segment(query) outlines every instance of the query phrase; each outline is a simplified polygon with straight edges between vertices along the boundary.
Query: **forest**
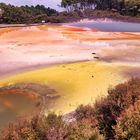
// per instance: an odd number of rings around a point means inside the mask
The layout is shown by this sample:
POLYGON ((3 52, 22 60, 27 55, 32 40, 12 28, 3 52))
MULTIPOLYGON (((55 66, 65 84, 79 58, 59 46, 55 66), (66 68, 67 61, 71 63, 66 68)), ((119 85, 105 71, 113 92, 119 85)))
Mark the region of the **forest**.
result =
POLYGON ((140 1, 138 0, 130 0, 132 1, 126 0, 83 0, 85 1, 81 0, 62 0, 61 5, 63 7, 67 9, 67 11, 79 10, 84 11, 87 9, 104 10, 112 10, 117 11, 123 13, 124 11, 124 14, 129 14, 129 12, 132 12, 134 16, 137 15, 138 10, 140 7, 140 1))
POLYGON ((58 12, 55 10, 48 7, 47 9, 44 5, 28 6, 29 5, 19 7, 17 6, 12 5, 8 4, 8 5, 4 3, 0 3, 1 14, 0 23, 9 23, 7 24, 12 23, 36 23, 40 22, 45 19, 45 20, 49 17, 53 15, 57 15, 58 12))
POLYGON ((15 23, 22 23, 26 24, 35 23, 40 23, 44 20, 46 22, 57 23, 64 22, 68 22, 85 18, 104 17, 111 17, 109 18, 116 17, 121 18, 126 16, 138 18, 140 17, 140 0, 130 0, 132 1, 126 0, 78 0, 62 0, 61 5, 61 7, 65 10, 61 12, 60 12, 48 7, 43 6, 45 5, 27 6, 29 5, 24 6, 20 6, 20 7, 8 4, 0 3, 0 23, 8 23, 6 24, 15 23))

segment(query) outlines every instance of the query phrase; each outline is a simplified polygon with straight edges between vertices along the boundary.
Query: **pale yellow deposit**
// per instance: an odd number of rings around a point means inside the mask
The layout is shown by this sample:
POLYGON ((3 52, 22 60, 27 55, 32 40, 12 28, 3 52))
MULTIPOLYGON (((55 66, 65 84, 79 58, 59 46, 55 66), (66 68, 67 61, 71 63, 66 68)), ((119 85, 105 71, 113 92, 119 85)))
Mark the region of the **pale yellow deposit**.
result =
POLYGON ((113 86, 126 80, 121 74, 123 69, 117 65, 109 64, 111 63, 97 62, 90 61, 88 62, 83 62, 71 64, 65 64, 52 67, 34 71, 28 72, 10 77, 6 79, 1 80, 0 83, 1 86, 18 83, 33 82, 38 83, 45 84, 56 90, 60 96, 60 97, 54 104, 52 110, 56 111, 57 113, 62 112, 62 113, 66 113, 75 109, 78 105, 83 104, 93 103, 94 102, 101 97, 106 95, 107 94, 107 90, 111 85, 113 86))

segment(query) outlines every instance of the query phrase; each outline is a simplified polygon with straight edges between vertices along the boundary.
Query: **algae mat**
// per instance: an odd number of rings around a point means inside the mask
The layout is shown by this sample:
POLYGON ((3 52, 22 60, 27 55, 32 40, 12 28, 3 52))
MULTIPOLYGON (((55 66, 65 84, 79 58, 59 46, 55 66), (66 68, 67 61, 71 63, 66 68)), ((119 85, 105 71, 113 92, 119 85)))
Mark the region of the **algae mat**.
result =
POLYGON ((109 86, 113 86, 126 80, 122 74, 123 69, 119 65, 115 65, 111 63, 100 62, 96 61, 95 62, 91 61, 87 61, 89 62, 82 62, 70 64, 63 64, 51 67, 33 71, 27 72, 20 74, 15 75, 5 79, 0 80, 0 86, 13 85, 11 84, 22 83, 35 83, 44 84, 48 86, 53 89, 55 89, 59 97, 55 101, 48 110, 54 111, 58 113, 67 113, 74 110, 78 105, 83 104, 93 103, 99 98, 107 95, 107 90, 109 86))

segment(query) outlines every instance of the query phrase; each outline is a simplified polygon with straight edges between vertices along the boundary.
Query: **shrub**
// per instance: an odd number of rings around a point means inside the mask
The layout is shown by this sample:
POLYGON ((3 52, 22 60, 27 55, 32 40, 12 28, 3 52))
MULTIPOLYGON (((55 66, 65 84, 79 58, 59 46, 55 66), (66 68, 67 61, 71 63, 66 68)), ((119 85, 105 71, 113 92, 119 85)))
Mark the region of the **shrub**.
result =
POLYGON ((11 124, 8 129, 4 131, 3 135, 1 136, 2 140, 40 140, 41 136, 40 138, 37 131, 36 133, 36 130, 32 127, 31 123, 27 121, 22 121, 24 122, 21 122, 17 125, 11 124))
POLYGON ((119 140, 125 139, 132 140, 136 140, 140 139, 140 100, 139 100, 133 105, 135 106, 130 106, 129 109, 128 109, 122 113, 120 117, 118 118, 117 122, 117 126, 115 127, 116 133, 116 138, 119 140))
POLYGON ((140 79, 131 79, 130 81, 123 83, 125 84, 120 84, 115 87, 116 88, 111 88, 109 89, 107 98, 103 99, 95 104, 96 116, 97 121, 98 119, 98 124, 100 132, 107 138, 105 139, 114 139, 115 135, 115 131, 113 127, 114 126, 117 124, 116 119, 117 121, 117 117, 119 117, 123 111, 127 109, 137 101, 140 95, 140 79))
POLYGON ((75 112, 75 116, 76 120, 72 122, 65 122, 62 116, 51 113, 47 116, 35 117, 28 121, 23 121, 16 125, 9 125, 9 128, 5 130, 1 137, 4 140, 104 140, 102 139, 110 140, 114 140, 116 139, 121 140, 125 139, 126 140, 136 140, 140 139, 140 79, 132 79, 129 81, 118 85, 114 88, 110 88, 108 91, 108 96, 97 101, 94 106, 90 105, 84 106, 82 105, 77 108, 75 112))
POLYGON ((95 140, 92 138, 96 138, 98 140, 103 140, 103 136, 101 135, 100 134, 97 128, 93 128, 92 125, 91 121, 88 119, 83 119, 80 121, 78 121, 70 123, 67 128, 67 137, 65 137, 69 140, 93 140, 91 139, 95 140))
POLYGON ((97 101, 94 106, 80 106, 76 111, 76 116, 77 120, 81 120, 84 118, 89 118, 91 119, 93 124, 93 128, 95 128, 97 124, 100 131, 100 133, 104 135, 106 139, 115 139, 116 132, 115 131, 113 127, 117 124, 117 119, 121 114, 123 111, 127 109, 132 105, 139 99, 140 93, 140 79, 134 78, 136 79, 131 79, 131 80, 122 84, 117 85, 115 88, 110 88, 108 91, 108 95, 107 97, 97 101))
POLYGON ((77 120, 82 120, 84 118, 90 118, 94 116, 94 112, 95 112, 94 108, 90 105, 85 106, 81 105, 76 109, 75 114, 75 116, 77 120))

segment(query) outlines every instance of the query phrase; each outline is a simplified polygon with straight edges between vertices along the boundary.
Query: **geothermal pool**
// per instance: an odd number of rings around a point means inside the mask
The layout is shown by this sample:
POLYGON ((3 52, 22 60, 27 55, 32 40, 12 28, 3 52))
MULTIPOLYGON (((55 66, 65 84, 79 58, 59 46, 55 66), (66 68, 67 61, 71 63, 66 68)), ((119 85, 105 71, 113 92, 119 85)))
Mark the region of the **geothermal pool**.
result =
MULTIPOLYGON (((140 76, 140 32, 134 32, 136 27, 140 26, 139 24, 130 30, 122 29, 125 25, 119 26, 112 32, 102 31, 102 29, 94 26, 95 22, 88 22, 80 27, 83 22, 79 23, 60 25, 47 25, 24 27, 0 28, 0 59, 1 63, 0 68, 0 128, 22 117, 27 117, 39 112, 39 110, 47 112, 50 111, 54 111, 58 113, 64 114, 74 110, 78 105, 83 104, 93 103, 99 98, 107 95, 107 90, 110 86, 114 86, 119 83, 123 82, 132 77, 140 76), (90 26, 87 25, 90 23, 90 26), (124 31, 126 32, 119 32, 124 31)), ((114 24, 111 20, 107 25, 111 24, 114 30, 114 24)), ((102 25, 104 27, 104 21, 102 25)), ((99 27, 101 23, 99 25, 96 23, 99 27)))
POLYGON ((119 21, 113 21, 110 19, 106 19, 100 20, 102 19, 92 20, 88 20, 84 19, 86 20, 81 20, 80 22, 70 23, 65 25, 68 25, 81 27, 85 27, 97 30, 97 29, 101 31, 116 32, 140 32, 140 24, 138 23, 123 22, 119 21))

